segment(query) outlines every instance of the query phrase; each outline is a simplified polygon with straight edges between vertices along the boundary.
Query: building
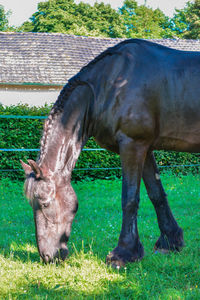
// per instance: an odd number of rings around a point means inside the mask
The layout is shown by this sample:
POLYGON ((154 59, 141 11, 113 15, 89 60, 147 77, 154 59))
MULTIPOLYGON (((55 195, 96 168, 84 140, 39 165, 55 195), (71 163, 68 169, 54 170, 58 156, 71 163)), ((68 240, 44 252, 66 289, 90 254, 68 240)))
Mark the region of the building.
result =
MULTIPOLYGON (((60 91, 63 85, 85 65, 101 52, 124 39, 91 38, 91 37, 75 36, 57 33, 20 33, 0 32, 0 104, 7 105, 22 103, 39 106, 55 102, 60 91)), ((160 39, 151 41, 176 49, 192 51, 200 51, 200 40, 182 40, 160 39)))

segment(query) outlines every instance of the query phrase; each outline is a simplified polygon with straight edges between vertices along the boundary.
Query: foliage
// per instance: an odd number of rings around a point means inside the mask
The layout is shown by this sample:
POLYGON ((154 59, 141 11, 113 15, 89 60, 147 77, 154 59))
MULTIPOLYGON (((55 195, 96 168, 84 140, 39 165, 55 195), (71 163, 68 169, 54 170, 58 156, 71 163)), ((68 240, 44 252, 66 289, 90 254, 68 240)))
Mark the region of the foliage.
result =
MULTIPOLYGON (((43 126, 43 120, 31 119, 1 119, 0 126, 0 148, 9 148, 13 149, 17 148, 32 149, 37 149, 41 146, 39 142, 41 137, 43 126)), ((121 176, 121 172, 119 169, 109 170, 84 170, 82 169, 95 168, 120 168, 120 161, 118 155, 108 151, 82 151, 73 174, 73 180, 82 180, 86 178, 94 179, 99 178, 113 178, 121 176)), ((158 164, 163 171, 162 166, 190 164, 199 164, 199 154, 182 153, 165 151, 160 151, 155 153, 158 164)), ((12 169, 21 170, 20 159, 27 161, 27 159, 36 159, 39 152, 8 152, 0 151, 0 158, 1 164, 0 169, 12 169)), ((34 107, 30 107, 26 105, 20 105, 16 106, 12 106, 6 107, 0 106, 0 115, 14 115, 47 116, 50 110, 50 106, 39 107, 41 108, 34 107)), ((16 172, 0 172, 0 177, 8 176, 14 179, 24 179, 24 174, 20 171, 16 172)), ((181 173, 185 174, 191 169, 194 173, 198 171, 198 167, 180 168, 177 167, 172 169, 176 174, 181 173)), ((95 143, 94 139, 90 139, 87 143, 85 148, 91 148, 95 149, 100 147, 95 143)))
POLYGON ((116 37, 123 37, 123 25, 121 16, 117 12, 116 10, 112 9, 109 4, 107 5, 102 2, 100 3, 95 2, 94 6, 81 2, 77 4, 72 0, 51 0, 44 2, 40 2, 38 5, 38 11, 31 16, 30 20, 24 23, 21 28, 22 31, 45 32, 56 32, 79 35, 93 36, 116 37))
POLYGON ((110 5, 105 5, 103 2, 94 4, 94 6, 81 2, 77 4, 72 0, 50 0, 48 1, 39 3, 37 12, 33 14, 29 21, 24 23, 21 28, 22 31, 45 32, 58 32, 78 35, 95 36, 102 36, 114 38, 118 37, 137 38, 163 38, 172 37, 172 31, 170 27, 170 21, 168 17, 166 17, 162 11, 158 9, 154 10, 144 5, 138 5, 135 0, 125 0, 123 6, 117 11, 112 9, 110 5))
POLYGON ((169 26, 174 37, 183 38, 184 38, 185 33, 188 32, 189 28, 190 21, 188 18, 189 11, 192 4, 191 2, 187 2, 184 8, 182 9, 175 9, 175 13, 173 17, 170 19, 169 26))
POLYGON ((121 8, 117 11, 108 4, 100 3, 96 2, 93 6, 82 2, 76 4, 74 0, 50 0, 38 3, 38 10, 31 16, 30 21, 26 21, 18 30, 30 32, 56 32, 79 35, 90 36, 115 37, 138 38, 189 38, 196 39, 200 37, 200 0, 191 1, 187 3, 183 9, 177 10, 172 18, 167 17, 160 9, 153 9, 145 5, 138 5, 137 0, 125 0, 121 8))
POLYGON ((116 246, 121 224, 121 180, 110 181, 100 180, 92 182, 82 182, 74 185, 79 201, 79 209, 74 221, 71 236, 68 244, 69 248, 69 257, 64 263, 47 265, 40 262, 34 234, 34 223, 31 208, 23 195, 23 184, 19 182, 14 182, 7 179, 0 182, 0 217, 1 221, 0 232, 0 299, 7 299, 129 299, 172 300, 185 299, 200 299, 200 287, 199 283, 200 273, 200 241, 198 228, 200 228, 199 195, 200 178, 191 175, 179 177, 169 174, 163 174, 162 179, 174 214, 179 224, 184 229, 185 246, 181 253, 174 253, 166 255, 154 254, 152 250, 159 235, 155 213, 142 184, 138 224, 141 240, 145 248, 145 256, 142 261, 127 265, 127 269, 113 270, 105 265, 105 256, 116 246))
POLYGON ((188 28, 189 25, 186 19, 187 13, 187 7, 183 8, 185 9, 179 9, 181 10, 176 9, 176 12, 173 17, 170 21, 169 24, 169 28, 170 28, 173 35, 175 37, 183 38, 184 33, 188 28))
POLYGON ((49 0, 38 4, 38 10, 32 16, 29 21, 24 22, 22 26, 17 29, 19 31, 32 32, 56 32, 79 35, 90 36, 109 37, 114 38, 118 37, 129 38, 181 38, 196 39, 200 38, 200 0, 191 1, 187 2, 184 8, 180 10, 176 9, 176 12, 172 18, 167 17, 159 8, 154 10, 146 5, 139 5, 136 0, 125 0, 121 8, 117 11, 110 6, 103 3, 103 2, 92 5, 81 2, 77 5, 74 0, 49 0))
POLYGON ((169 27, 175 36, 180 37, 178 38, 195 39, 199 39, 200 37, 200 0, 196 0, 193 2, 187 2, 184 8, 182 9, 176 9, 176 12, 173 17, 170 21, 169 27))
POLYGON ((9 21, 8 23, 8 18, 11 12, 10 11, 6 12, 3 6, 3 5, 0 4, 0 31, 7 31, 9 27, 8 25, 9 21))
POLYGON ((123 18, 126 29, 126 37, 131 38, 161 38, 172 37, 168 29, 167 29, 169 18, 165 16, 162 11, 158 9, 154 10, 144 5, 139 6, 135 0, 125 0, 124 5, 120 8, 120 12, 123 18))
POLYGON ((200 0, 195 0, 194 3, 188 3, 187 8, 186 21, 189 25, 188 26, 187 31, 184 32, 183 37, 187 39, 200 39, 200 0))

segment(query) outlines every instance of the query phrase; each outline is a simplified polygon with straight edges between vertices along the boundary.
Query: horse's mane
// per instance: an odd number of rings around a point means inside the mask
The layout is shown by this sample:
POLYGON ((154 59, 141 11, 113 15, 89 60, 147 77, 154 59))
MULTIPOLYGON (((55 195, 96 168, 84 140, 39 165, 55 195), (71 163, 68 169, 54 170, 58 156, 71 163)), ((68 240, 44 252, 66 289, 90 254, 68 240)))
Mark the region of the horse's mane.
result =
POLYGON ((56 118, 63 110, 66 101, 77 86, 83 85, 83 83, 82 79, 84 74, 89 71, 94 65, 105 57, 110 56, 117 53, 117 52, 121 46, 125 44, 132 43, 140 42, 142 40, 136 39, 128 39, 130 40, 125 40, 119 43, 112 47, 107 48, 106 50, 101 53, 92 60, 85 66, 81 68, 81 69, 76 75, 69 79, 69 80, 65 86, 64 86, 59 95, 58 98, 54 104, 46 121, 45 122, 44 126, 43 135, 40 142, 41 147, 40 148, 40 154, 38 162, 40 163, 44 156, 46 151, 46 147, 49 135, 50 135, 51 129, 56 118))

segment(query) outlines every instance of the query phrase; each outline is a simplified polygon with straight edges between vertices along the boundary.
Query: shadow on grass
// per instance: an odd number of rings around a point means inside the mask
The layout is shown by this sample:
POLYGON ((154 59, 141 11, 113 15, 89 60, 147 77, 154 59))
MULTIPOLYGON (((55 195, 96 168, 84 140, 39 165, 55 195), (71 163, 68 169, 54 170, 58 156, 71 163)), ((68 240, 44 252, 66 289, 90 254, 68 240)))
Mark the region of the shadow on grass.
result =
MULTIPOLYGON (((25 248, 27 248, 31 246, 33 249, 35 246, 34 244, 30 246, 30 243, 26 244, 25 243, 18 245, 17 249, 13 249, 13 241, 11 241, 11 243, 9 246, 5 247, 2 248, 0 245, 0 249, 1 247, 0 253, 5 259, 9 258, 16 261, 16 260, 21 262, 24 263, 31 261, 32 262, 40 262, 40 257, 38 251, 35 251, 31 249, 29 250, 25 248)), ((15 240, 14 242, 16 242, 15 240)))
POLYGON ((9 258, 8 257, 21 262, 23 263, 32 262, 40 262, 40 258, 38 253, 33 253, 32 251, 18 250, 13 251, 11 250, 10 252, 4 253, 4 257, 7 258, 9 258))

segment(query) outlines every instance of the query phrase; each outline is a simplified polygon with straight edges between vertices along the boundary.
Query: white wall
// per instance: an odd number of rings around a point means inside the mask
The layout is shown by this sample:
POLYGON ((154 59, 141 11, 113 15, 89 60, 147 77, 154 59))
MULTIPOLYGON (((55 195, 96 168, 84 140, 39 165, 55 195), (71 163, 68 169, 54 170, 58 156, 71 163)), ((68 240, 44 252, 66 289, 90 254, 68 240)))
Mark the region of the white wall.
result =
POLYGON ((31 88, 11 87, 3 87, 5 88, 0 87, 0 104, 8 106, 11 105, 15 105, 20 103, 23 104, 27 104, 31 106, 43 106, 45 103, 50 104, 55 102, 56 101, 61 89, 61 87, 55 88, 37 88, 33 87, 31 88))

